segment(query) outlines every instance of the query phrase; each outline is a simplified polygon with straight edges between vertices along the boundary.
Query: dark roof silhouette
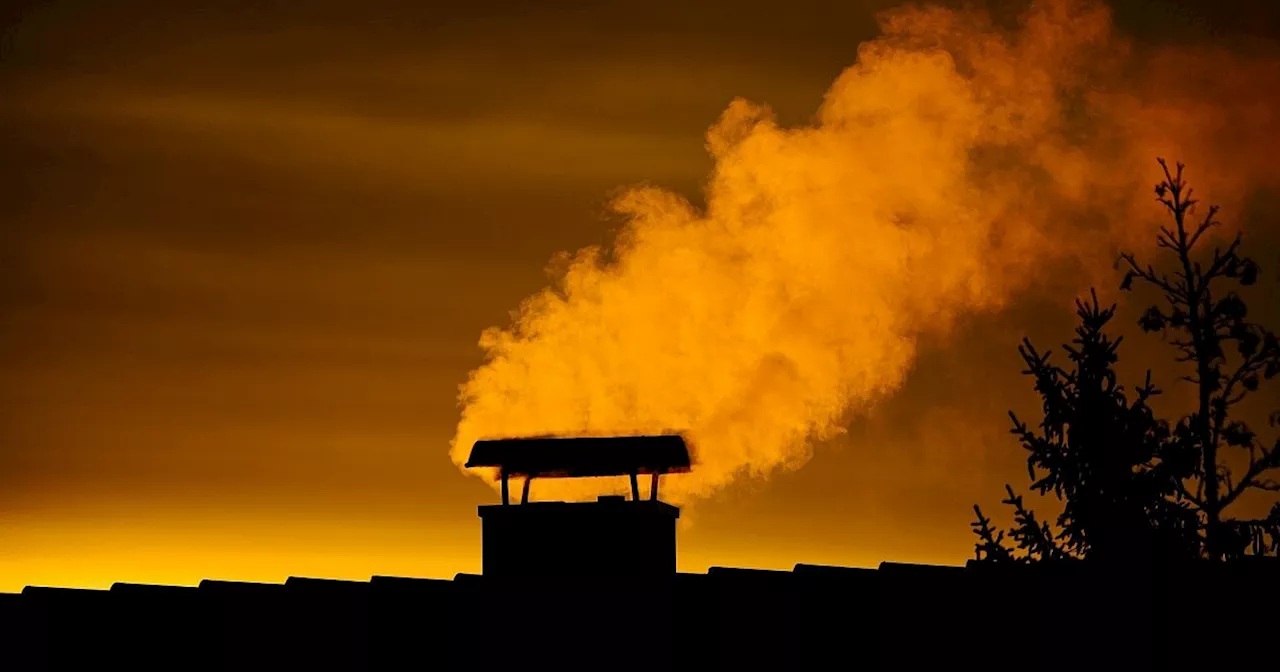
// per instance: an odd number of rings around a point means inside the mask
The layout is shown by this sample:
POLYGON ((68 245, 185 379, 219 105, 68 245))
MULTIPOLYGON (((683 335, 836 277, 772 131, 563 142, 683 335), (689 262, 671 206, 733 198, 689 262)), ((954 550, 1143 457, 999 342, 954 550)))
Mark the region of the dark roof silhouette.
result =
POLYGON ((16 595, 0 595, 0 670, 272 670, 536 669, 637 671, 731 669, 948 669, 993 666, 990 659, 1029 669, 1218 670, 1272 652, 1267 646, 1236 647, 1236 642, 1270 642, 1280 619, 1264 606, 1280 603, 1280 559, 1119 568, 1082 562, 1035 565, 969 563, 962 567, 891 563, 868 569, 797 564, 791 571, 713 567, 698 575, 676 571, 676 507, 656 500, 658 475, 690 468, 689 452, 679 436, 596 439, 524 439, 478 442, 467 465, 503 468, 503 505, 478 507, 483 526, 482 575, 457 574, 452 580, 373 576, 367 582, 291 577, 282 584, 203 580, 196 588, 117 584, 107 591, 29 587, 16 595), (507 506, 506 480, 511 476, 631 475, 632 496, 587 502, 544 502, 507 506), (651 501, 639 501, 636 473, 652 475, 651 501))
POLYGON ((588 437, 559 438, 547 437, 488 440, 477 441, 465 466, 469 468, 480 467, 498 467, 506 476, 535 477, 590 477, 638 474, 659 474, 688 471, 692 466, 685 440, 679 435, 588 437))
POLYGON ((791 572, 714 567, 703 573, 604 582, 531 579, 522 583, 463 573, 450 580, 376 576, 365 582, 290 578, 281 585, 204 580, 197 588, 117 584, 108 591, 29 588, 16 595, 0 594, 1 670, 304 670, 512 669, 510 651, 528 659, 529 668, 642 670, 771 669, 955 669, 981 665, 988 654, 1009 660, 1011 669, 1249 669, 1249 658, 1269 654, 1267 647, 1224 649, 1243 638, 1269 642, 1279 619, 1269 610, 1249 606, 1274 603, 1280 593, 1280 560, 1241 565, 1171 567, 1134 576, 1097 571, 1082 563, 1070 566, 938 566, 883 563, 871 569, 797 564, 791 572), (1215 625, 1186 617, 1209 606, 1225 618, 1215 625), (1048 595, 1064 597, 1049 608, 1028 602, 1048 595))

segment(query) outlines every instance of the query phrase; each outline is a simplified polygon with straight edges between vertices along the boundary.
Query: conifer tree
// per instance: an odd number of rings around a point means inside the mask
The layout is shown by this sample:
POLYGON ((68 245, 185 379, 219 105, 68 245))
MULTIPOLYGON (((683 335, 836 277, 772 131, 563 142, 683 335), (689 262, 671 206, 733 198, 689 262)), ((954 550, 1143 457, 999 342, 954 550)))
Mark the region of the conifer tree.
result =
MULTIPOLYGON (((1171 275, 1141 264, 1132 253, 1120 256, 1127 268, 1120 289, 1130 291, 1135 279, 1161 292, 1163 301, 1146 309, 1138 323, 1144 332, 1160 332, 1176 351, 1173 376, 1196 387, 1198 405, 1172 423, 1156 417, 1148 401, 1158 393, 1149 371, 1143 384, 1128 392, 1117 381, 1114 367, 1122 338, 1111 338, 1104 330, 1115 314, 1115 305, 1102 309, 1095 291, 1089 301, 1077 301, 1078 326, 1075 339, 1065 347, 1070 369, 1060 368, 1026 339, 1018 348, 1042 402, 1042 420, 1033 428, 1012 413, 1013 431, 1027 451, 1031 491, 1054 494, 1064 507, 1053 525, 1037 519, 1009 485, 1004 503, 1014 508, 1014 525, 1006 538, 976 506, 977 559, 998 562, 1032 562, 1088 558, 1107 562, 1142 558, 1230 560, 1249 554, 1276 555, 1280 550, 1280 501, 1263 518, 1232 518, 1227 511, 1248 490, 1280 492, 1280 438, 1267 446, 1247 423, 1231 414, 1234 408, 1280 372, 1280 347, 1274 333, 1249 320, 1245 302, 1230 285, 1253 286, 1259 273, 1256 263, 1240 254, 1241 235, 1207 255, 1200 253, 1207 233, 1218 225, 1216 205, 1201 219, 1192 220, 1196 204, 1179 163, 1173 171, 1159 159, 1165 178, 1154 190, 1173 222, 1162 227, 1156 243, 1175 267, 1171 275), (1226 451, 1240 451, 1245 468, 1238 474, 1228 467, 1226 451)), ((1272 428, 1280 422, 1280 413, 1270 414, 1272 428)))

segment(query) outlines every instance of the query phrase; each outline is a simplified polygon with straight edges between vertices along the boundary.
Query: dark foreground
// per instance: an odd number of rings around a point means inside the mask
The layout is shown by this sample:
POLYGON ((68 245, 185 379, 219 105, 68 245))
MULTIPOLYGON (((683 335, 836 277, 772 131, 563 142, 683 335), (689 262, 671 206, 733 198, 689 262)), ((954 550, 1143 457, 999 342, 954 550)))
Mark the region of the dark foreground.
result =
POLYGON ((875 570, 799 565, 791 572, 712 568, 707 574, 680 574, 654 579, 497 579, 461 574, 453 581, 381 577, 362 582, 292 578, 280 585, 204 581, 198 588, 118 584, 105 591, 34 588, 0 596, 1 670, 204 670, 599 669, 603 670, 832 669, 1198 669, 1280 669, 1280 565, 1262 560, 1228 569, 1207 567, 1137 572, 1106 572, 1075 567, 998 569, 886 564, 875 570))

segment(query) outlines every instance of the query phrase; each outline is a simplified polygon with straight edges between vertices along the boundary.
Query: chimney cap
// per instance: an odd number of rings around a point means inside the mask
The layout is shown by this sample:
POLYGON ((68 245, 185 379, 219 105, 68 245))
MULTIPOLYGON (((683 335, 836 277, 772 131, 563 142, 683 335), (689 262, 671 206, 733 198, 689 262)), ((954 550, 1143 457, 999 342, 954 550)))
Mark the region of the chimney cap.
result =
POLYGON ((535 477, 586 477, 687 472, 692 466, 685 440, 679 435, 574 437, 568 438, 540 437, 482 440, 474 444, 465 467, 498 467, 504 476, 535 477))

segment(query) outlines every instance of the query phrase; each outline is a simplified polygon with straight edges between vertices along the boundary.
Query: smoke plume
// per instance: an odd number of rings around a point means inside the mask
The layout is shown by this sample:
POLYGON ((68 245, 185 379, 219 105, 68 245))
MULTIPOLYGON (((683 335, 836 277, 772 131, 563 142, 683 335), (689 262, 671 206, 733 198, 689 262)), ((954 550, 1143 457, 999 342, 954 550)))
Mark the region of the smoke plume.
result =
MULTIPOLYGON (((613 244, 562 255, 554 284, 524 301, 510 327, 486 329, 480 339, 487 358, 461 388, 462 413, 451 455, 461 465, 475 440, 486 437, 683 431, 695 449, 697 468, 665 485, 665 498, 684 503, 740 479, 804 465, 813 444, 841 433, 842 420, 868 409, 904 384, 922 338, 944 337, 964 315, 997 310, 1049 274, 1066 268, 1108 284, 1117 247, 1144 244, 1153 236, 1155 156, 1187 161, 1224 206, 1239 202, 1276 175, 1267 165, 1276 148, 1277 104, 1260 81, 1280 81, 1277 62, 1200 48, 1143 50, 1116 33, 1106 6, 1081 0, 1037 1, 1010 27, 981 12, 907 6, 881 15, 881 36, 859 46, 856 61, 833 82, 811 126, 779 127, 765 106, 734 100, 706 136, 715 164, 701 209, 674 192, 653 188, 631 188, 611 204, 626 221, 613 244)), ((587 491, 576 485, 551 482, 534 485, 535 496, 573 497, 587 491)))

